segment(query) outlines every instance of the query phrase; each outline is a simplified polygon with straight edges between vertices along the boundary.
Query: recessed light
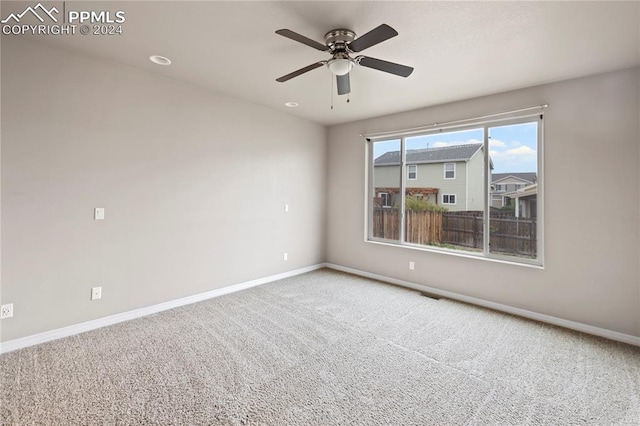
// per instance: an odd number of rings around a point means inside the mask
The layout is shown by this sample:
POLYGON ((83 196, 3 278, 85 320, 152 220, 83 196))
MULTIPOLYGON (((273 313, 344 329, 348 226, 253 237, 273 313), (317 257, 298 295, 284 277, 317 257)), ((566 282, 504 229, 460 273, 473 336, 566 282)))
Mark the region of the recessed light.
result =
POLYGON ((154 63, 160 65, 169 65, 171 64, 171 60, 165 57, 158 55, 153 55, 148 58, 154 63))
POLYGON ((298 107, 300 105, 296 102, 287 102, 286 101, 285 106, 292 108, 298 107))

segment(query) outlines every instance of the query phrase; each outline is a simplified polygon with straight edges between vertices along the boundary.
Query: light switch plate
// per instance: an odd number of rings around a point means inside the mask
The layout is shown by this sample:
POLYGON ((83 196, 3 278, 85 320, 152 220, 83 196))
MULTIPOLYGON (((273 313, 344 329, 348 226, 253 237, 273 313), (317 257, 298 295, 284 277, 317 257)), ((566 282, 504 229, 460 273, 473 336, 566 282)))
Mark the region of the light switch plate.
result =
POLYGON ((104 220, 105 218, 105 208, 95 208, 94 213, 94 219, 97 220, 104 220))

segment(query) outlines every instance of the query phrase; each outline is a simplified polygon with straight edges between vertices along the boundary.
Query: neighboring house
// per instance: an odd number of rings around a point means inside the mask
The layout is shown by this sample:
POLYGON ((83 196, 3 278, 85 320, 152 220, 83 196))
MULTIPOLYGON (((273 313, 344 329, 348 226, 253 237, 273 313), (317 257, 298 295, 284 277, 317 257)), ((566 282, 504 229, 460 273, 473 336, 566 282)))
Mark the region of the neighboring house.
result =
POLYGON ((519 218, 536 219, 537 215, 537 183, 535 183, 521 188, 515 191, 504 194, 504 196, 514 201, 515 210, 514 215, 519 218))
POLYGON ((522 173, 496 173, 492 174, 491 194, 491 207, 500 208, 508 205, 510 200, 508 194, 533 184, 537 182, 537 177, 536 173, 530 172, 526 172, 522 173))
MULTIPOLYGON (((406 150, 406 181, 407 195, 415 195, 419 197, 426 197, 430 202, 447 207, 450 211, 483 210, 483 151, 482 144, 467 144, 436 148, 406 150)), ((383 207, 391 207, 400 205, 400 175, 399 171, 400 159, 400 151, 389 151, 374 160, 374 180, 375 196, 379 205, 383 207)))

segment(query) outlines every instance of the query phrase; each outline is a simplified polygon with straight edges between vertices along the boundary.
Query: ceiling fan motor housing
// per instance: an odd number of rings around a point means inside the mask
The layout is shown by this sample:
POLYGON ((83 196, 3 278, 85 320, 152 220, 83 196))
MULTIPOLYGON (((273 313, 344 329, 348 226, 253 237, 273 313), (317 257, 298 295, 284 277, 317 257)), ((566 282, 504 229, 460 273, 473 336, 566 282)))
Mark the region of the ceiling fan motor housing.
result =
POLYGON ((325 34, 325 44, 330 48, 332 52, 346 51, 347 47, 347 43, 351 42, 355 39, 356 35, 353 31, 346 29, 334 29, 325 34))

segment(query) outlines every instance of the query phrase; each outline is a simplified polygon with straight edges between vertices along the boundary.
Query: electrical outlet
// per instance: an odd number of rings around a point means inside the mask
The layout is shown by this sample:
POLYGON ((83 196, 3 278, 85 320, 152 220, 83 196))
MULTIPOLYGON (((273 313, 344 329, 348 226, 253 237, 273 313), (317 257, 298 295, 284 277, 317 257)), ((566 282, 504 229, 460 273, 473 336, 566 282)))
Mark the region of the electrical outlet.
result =
POLYGON ((101 294, 102 288, 100 287, 93 287, 91 290, 91 300, 96 300, 101 299, 101 294))
POLYGON ((3 319, 13 317, 13 304, 11 303, 0 306, 0 319, 3 319))
POLYGON ((415 269, 415 265, 413 261, 410 261, 409 264, 409 268, 410 270, 414 270, 415 269))
POLYGON ((284 253, 283 260, 286 261, 288 260, 288 253, 284 253))
POLYGON ((289 212, 289 206, 290 205, 286 204, 284 206, 284 211, 285 213, 289 212))

